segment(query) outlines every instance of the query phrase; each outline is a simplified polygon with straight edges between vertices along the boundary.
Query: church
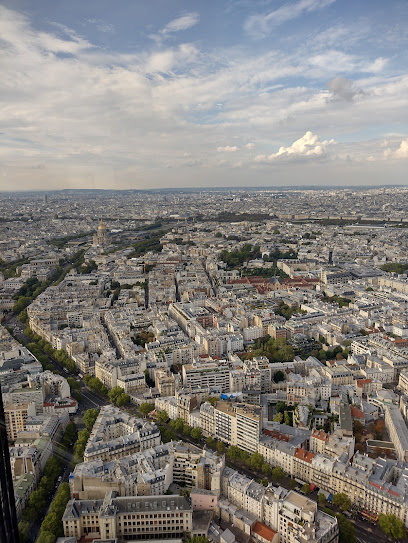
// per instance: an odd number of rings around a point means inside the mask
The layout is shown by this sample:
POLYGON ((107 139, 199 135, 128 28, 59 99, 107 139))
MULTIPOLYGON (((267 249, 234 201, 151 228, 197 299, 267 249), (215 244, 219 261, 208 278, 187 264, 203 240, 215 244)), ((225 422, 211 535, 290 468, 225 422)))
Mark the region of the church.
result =
POLYGON ((104 246, 108 245, 108 233, 106 228, 101 218, 98 228, 97 233, 94 235, 93 240, 93 246, 104 246))

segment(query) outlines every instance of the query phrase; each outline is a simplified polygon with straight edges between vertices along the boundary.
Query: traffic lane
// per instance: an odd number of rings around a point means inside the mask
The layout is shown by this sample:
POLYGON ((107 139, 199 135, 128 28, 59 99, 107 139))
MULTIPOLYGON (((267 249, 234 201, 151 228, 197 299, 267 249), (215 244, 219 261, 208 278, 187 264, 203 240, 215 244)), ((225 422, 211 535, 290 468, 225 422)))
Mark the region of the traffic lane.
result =
POLYGON ((99 408, 110 403, 109 400, 101 397, 87 388, 81 388, 81 399, 79 403, 81 407, 82 406, 88 408, 99 408))

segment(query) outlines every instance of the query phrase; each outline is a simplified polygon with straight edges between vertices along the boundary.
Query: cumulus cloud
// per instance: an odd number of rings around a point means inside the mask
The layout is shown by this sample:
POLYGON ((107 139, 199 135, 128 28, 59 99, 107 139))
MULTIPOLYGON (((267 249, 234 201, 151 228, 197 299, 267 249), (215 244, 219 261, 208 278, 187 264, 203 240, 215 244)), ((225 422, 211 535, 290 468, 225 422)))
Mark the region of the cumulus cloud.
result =
POLYGON ((399 148, 395 150, 390 149, 392 148, 387 148, 384 152, 384 157, 387 158, 407 159, 408 157, 408 136, 407 138, 403 140, 400 144, 399 148))
POLYGON ((248 142, 245 146, 246 149, 250 149, 249 150, 254 148, 255 146, 255 144, 250 142, 249 144, 248 142))
POLYGON ((344 101, 352 102, 356 96, 364 95, 364 91, 356 87, 355 86, 354 81, 339 76, 330 80, 327 84, 328 89, 332 94, 332 99, 344 101))
POLYGON ((335 143, 333 139, 331 140, 319 141, 319 137, 308 130, 306 134, 299 139, 292 143, 292 145, 288 147, 280 147, 279 151, 268 156, 266 155, 259 155, 255 157, 255 161, 260 162, 269 162, 277 160, 294 160, 305 157, 318 158, 324 158, 327 154, 327 147, 335 143))
POLYGON ((235 152, 239 149, 238 148, 237 146, 227 146, 221 147, 217 147, 217 151, 220 152, 235 152))
POLYGON ((284 23, 292 19, 297 18, 306 12, 311 12, 325 7, 336 1, 334 0, 301 0, 296 3, 291 2, 284 5, 277 9, 265 14, 259 14, 250 16, 244 23, 244 30, 251 36, 255 38, 261 38, 267 36, 273 27, 284 23))

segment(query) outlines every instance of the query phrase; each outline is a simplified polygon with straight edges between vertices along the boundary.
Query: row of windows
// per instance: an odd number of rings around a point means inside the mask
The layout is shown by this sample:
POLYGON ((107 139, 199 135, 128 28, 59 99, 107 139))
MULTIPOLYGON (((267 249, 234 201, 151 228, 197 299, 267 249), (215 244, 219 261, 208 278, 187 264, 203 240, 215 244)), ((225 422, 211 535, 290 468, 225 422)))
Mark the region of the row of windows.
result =
MULTIPOLYGON (((121 520, 147 519, 176 518, 183 518, 184 514, 182 513, 154 513, 144 514, 136 513, 135 511, 135 513, 127 515, 125 514, 121 516, 121 520)), ((186 515, 188 514, 187 512, 186 515)))
MULTIPOLYGON (((155 525, 164 523, 169 524, 179 524, 183 522, 183 519, 179 520, 180 519, 173 520, 175 519, 167 520, 163 519, 159 519, 157 520, 140 522, 142 521, 124 521, 123 524, 125 526, 140 526, 155 525)), ((121 522, 119 522, 119 526, 121 526, 121 522)))

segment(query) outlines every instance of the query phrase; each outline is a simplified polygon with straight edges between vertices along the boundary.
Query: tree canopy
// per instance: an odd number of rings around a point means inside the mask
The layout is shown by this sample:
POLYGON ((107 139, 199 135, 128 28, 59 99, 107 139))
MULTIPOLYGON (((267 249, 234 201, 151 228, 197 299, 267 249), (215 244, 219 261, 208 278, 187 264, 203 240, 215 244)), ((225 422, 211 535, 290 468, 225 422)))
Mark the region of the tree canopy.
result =
POLYGON ((349 510, 351 506, 351 502, 347 495, 344 493, 338 493, 333 496, 332 502, 334 506, 338 507, 343 511, 347 511, 349 510))
POLYGON ((396 539, 403 539, 406 535, 406 529, 404 524, 402 520, 398 518, 394 515, 390 515, 380 514, 379 516, 378 523, 386 536, 396 539))
POLYGON ((138 409, 141 414, 145 417, 152 411, 154 410, 154 404, 146 402, 145 402, 141 404, 140 405, 138 409))

